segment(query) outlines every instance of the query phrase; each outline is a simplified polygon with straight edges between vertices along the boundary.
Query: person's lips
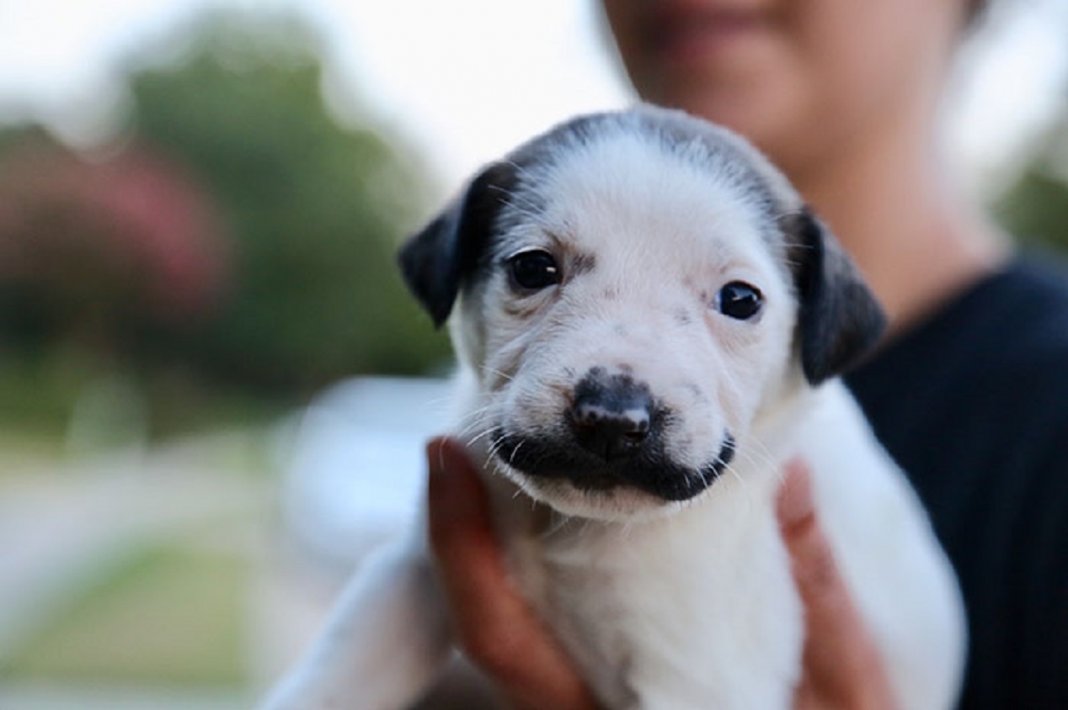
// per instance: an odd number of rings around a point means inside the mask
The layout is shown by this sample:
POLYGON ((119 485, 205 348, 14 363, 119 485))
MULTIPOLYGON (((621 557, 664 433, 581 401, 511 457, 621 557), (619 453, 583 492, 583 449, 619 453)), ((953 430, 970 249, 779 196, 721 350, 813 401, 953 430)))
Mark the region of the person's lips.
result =
POLYGON ((673 65, 684 65, 729 52, 766 35, 771 23, 769 14, 761 10, 697 5, 686 3, 666 3, 654 6, 645 30, 648 47, 660 60, 673 65))

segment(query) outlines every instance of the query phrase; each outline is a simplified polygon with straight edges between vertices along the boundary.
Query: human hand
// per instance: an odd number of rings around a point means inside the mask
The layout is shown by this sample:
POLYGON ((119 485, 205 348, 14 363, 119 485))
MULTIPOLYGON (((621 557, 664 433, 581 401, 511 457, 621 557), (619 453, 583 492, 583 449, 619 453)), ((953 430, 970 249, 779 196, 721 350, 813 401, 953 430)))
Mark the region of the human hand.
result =
POLYGON ((841 575, 828 542, 816 517, 808 469, 797 460, 787 464, 784 480, 778 492, 777 513, 781 534, 791 558, 793 576, 804 607, 805 619, 805 638, 801 679, 795 693, 794 710, 890 710, 896 706, 882 659, 841 575))
MULTIPOLYGON (((477 471, 458 442, 441 437, 428 443, 429 481, 429 534, 460 646, 470 659, 493 678, 514 707, 587 710, 599 706, 566 654, 509 578, 492 524, 489 503, 477 471)), ((777 510, 782 534, 793 563, 793 573, 805 608, 806 628, 802 676, 794 700, 796 710, 888 710, 894 707, 890 686, 877 651, 839 573, 814 511, 809 478, 805 467, 794 462, 787 467, 785 481, 780 490, 777 510)))
POLYGON ((458 442, 445 438, 431 439, 427 446, 429 470, 429 536, 460 647, 468 657, 494 680, 514 708, 531 709, 589 710, 599 706, 567 656, 509 577, 493 526, 488 498, 477 471, 458 442))

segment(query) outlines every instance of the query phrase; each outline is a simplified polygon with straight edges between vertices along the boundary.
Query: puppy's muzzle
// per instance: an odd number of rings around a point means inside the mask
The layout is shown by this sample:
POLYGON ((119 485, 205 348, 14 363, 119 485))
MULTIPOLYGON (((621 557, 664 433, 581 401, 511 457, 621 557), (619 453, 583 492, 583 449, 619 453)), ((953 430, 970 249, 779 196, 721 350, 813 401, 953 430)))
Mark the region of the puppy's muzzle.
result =
POLYGON ((653 423, 661 418, 648 387, 625 374, 608 375, 602 368, 594 368, 575 386, 573 403, 567 414, 576 441, 586 450, 607 462, 611 462, 638 455, 646 443, 657 436, 659 427, 654 430, 653 423))
POLYGON ((513 469, 535 479, 567 480, 578 489, 589 492, 606 491, 620 487, 632 487, 668 501, 688 500, 703 491, 722 473, 734 454, 734 441, 729 432, 724 431, 719 454, 703 465, 693 467, 680 464, 668 443, 670 426, 677 417, 653 395, 648 386, 634 379, 628 371, 609 372, 604 367, 593 367, 575 384, 569 403, 561 413, 564 426, 528 435, 518 428, 498 427, 494 432, 494 450, 498 458, 513 469))

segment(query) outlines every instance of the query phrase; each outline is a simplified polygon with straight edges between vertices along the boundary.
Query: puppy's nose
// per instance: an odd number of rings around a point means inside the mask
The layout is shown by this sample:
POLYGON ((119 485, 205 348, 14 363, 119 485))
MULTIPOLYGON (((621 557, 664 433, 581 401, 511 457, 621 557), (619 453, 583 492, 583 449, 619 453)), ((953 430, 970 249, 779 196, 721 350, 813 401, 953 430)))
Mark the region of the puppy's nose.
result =
POLYGON ((627 375, 608 375, 600 368, 595 368, 575 387, 575 397, 570 412, 570 421, 578 443, 589 451, 608 461, 632 456, 638 453, 650 434, 654 408, 654 401, 647 387, 636 382, 627 375))

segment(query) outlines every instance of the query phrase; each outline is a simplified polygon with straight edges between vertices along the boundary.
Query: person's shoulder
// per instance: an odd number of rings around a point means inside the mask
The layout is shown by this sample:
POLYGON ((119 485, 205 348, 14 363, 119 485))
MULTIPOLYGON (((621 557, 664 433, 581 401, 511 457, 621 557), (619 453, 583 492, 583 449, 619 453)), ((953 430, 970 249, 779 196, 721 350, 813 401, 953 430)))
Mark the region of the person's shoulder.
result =
MULTIPOLYGON (((903 340, 899 350, 888 354, 914 367, 914 383, 929 385, 919 404, 897 410, 897 418, 886 426, 910 476, 957 571, 969 610, 970 655, 967 690, 962 706, 1003 704, 1013 698, 1026 707, 1049 707, 1068 690, 1060 667, 1068 644, 1058 621, 1068 618, 1068 597, 1060 593, 1068 579, 1068 565, 1060 551, 1068 537, 1068 268, 1059 256, 1024 256, 978 282, 903 340), (924 362, 933 374, 922 372, 924 362)), ((908 391, 899 384, 896 396, 908 398, 908 391)), ((893 402, 891 392, 880 403, 893 402)))
POLYGON ((1056 257, 1025 256, 984 277, 918 324, 901 333, 867 363, 846 379, 880 436, 896 456, 908 462, 929 458, 934 431, 943 432, 940 445, 948 456, 958 456, 965 447, 992 456, 1005 441, 1015 441, 1014 450, 1026 448, 1033 457, 1052 450, 1063 452, 1068 462, 1068 266, 1056 257))
POLYGON ((847 379, 862 385, 895 381, 940 386, 957 387, 989 377, 1024 374, 1037 368, 1052 377, 1068 377, 1068 368, 1061 367, 1068 352, 1068 262, 1052 257, 1027 256, 1013 260, 997 271, 987 275, 896 336, 863 367, 847 379))
POLYGON ((1034 255, 1016 261, 1003 271, 990 279, 975 306, 988 312, 988 317, 976 320, 980 328, 985 328, 987 337, 993 342, 1000 342, 1002 347, 992 348, 991 352, 1000 356, 996 360, 1023 367, 1028 365, 1041 366, 1058 365, 1055 370, 1068 378, 1068 369, 1063 358, 1068 352, 1068 264, 1059 257, 1047 256, 1040 259, 1034 255))
POLYGON ((1059 256, 1030 256, 1018 259, 980 285, 959 308, 959 353, 966 361, 961 372, 970 385, 978 389, 977 396, 998 394, 1002 397, 1001 406, 1012 406, 1013 411, 1005 413, 1023 423, 1038 417, 1051 423, 1062 422, 1068 428, 1068 266, 1059 256))
POLYGON ((1017 260, 978 289, 961 315, 962 342, 971 348, 968 371, 977 384, 1000 384, 1019 397, 1035 398, 1033 403, 1048 402, 1055 411, 1063 411, 1068 422, 1068 407, 1064 398, 1068 395, 1068 268, 1057 258, 1040 259, 1029 257, 1017 260))

